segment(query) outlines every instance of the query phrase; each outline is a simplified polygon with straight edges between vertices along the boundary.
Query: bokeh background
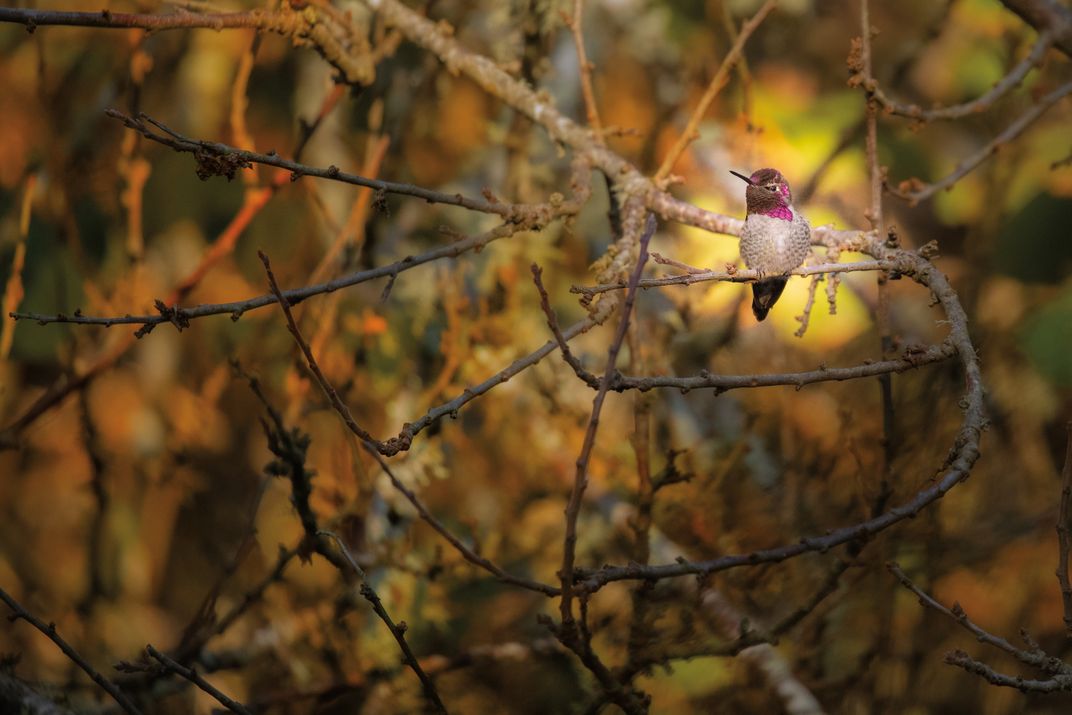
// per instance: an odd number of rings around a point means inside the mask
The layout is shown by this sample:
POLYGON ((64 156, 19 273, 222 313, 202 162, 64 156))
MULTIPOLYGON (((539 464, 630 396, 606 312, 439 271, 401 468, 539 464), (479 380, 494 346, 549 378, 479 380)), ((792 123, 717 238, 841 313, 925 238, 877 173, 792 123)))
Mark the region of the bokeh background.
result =
MULTIPOLYGON (((57 629, 104 673, 150 644, 166 650, 240 602, 302 537, 286 480, 267 477, 263 409, 230 361, 257 375, 288 422, 310 434, 314 510, 351 544, 394 618, 408 622, 410 643, 433 671, 451 712, 583 712, 597 694, 589 676, 536 620, 557 603, 498 583, 470 566, 425 525, 358 448, 305 372, 279 311, 200 319, 181 332, 166 324, 134 342, 131 329, 4 322, 0 359, 0 409, 6 449, 0 456, 0 586, 57 629), (105 360, 115 362, 36 420, 17 422, 37 397, 105 360), (517 643, 489 657, 480 648, 517 643)), ((568 158, 529 122, 406 41, 380 59, 372 86, 339 89, 326 62, 288 39, 244 30, 114 30, 0 26, 0 273, 7 310, 115 315, 152 312, 215 248, 235 239, 183 298, 182 305, 237 300, 267 291, 257 249, 267 252, 283 287, 397 260, 435 247, 494 226, 490 217, 306 178, 267 190, 277 174, 266 167, 200 181, 192 157, 144 141, 103 110, 143 111, 185 135, 292 155, 304 123, 331 107, 302 154, 303 161, 454 192, 535 203, 568 186, 568 158), (244 229, 234 232, 235 218, 261 200, 244 229)), ((893 559, 943 603, 958 601, 978 624, 1013 641, 1024 627, 1054 656, 1069 656, 1057 583, 1056 518, 1072 391, 1072 105, 1067 98, 952 189, 914 207, 887 195, 886 218, 909 249, 933 242, 967 312, 986 378, 990 424, 973 477, 939 503, 867 544, 833 591, 777 646, 797 676, 832 713, 1060 713, 1072 700, 993 687, 941 661, 946 651, 961 647, 1006 672, 1029 674, 902 590, 883 565, 893 559)), ((580 566, 629 561, 637 466, 631 439, 638 402, 650 410, 652 470, 674 463, 692 479, 659 492, 652 559, 705 558, 774 546, 866 518, 886 473, 879 383, 873 379, 806 387, 610 395, 603 415, 581 527, 580 566)), ((563 325, 585 315, 569 287, 593 282, 590 266, 612 241, 606 184, 596 175, 592 199, 579 217, 401 274, 384 300, 384 280, 307 301, 296 313, 324 368, 362 424, 381 439, 546 342, 549 335, 528 268, 538 262, 563 325)), ((850 40, 860 34, 857 2, 784 0, 759 29, 677 168, 676 195, 709 209, 743 217, 743 186, 727 172, 774 166, 785 174, 812 225, 868 227, 863 93, 846 85, 850 40)), ((565 505, 593 396, 555 354, 425 432, 391 465, 447 526, 512 571, 556 583, 565 505)), ((420 692, 387 631, 328 563, 292 561, 232 625, 206 643, 201 664, 229 695, 272 712, 420 712, 420 692)), ((794 337, 808 282, 794 278, 768 321, 754 323, 745 285, 712 283, 643 292, 623 363, 649 374, 784 372, 879 358, 875 274, 847 274, 830 316, 821 291, 804 338, 794 337)), ((587 0, 584 30, 599 106, 611 147, 652 174, 731 44, 730 32, 759 7, 751 0, 587 0)), ((965 101, 985 92, 1030 50, 1037 33, 995 0, 873 2, 875 76, 890 95, 924 105, 965 101)), ((736 658, 702 655, 726 640, 682 583, 662 582, 649 595, 659 605, 647 648, 670 659, 638 679, 659 713, 767 713, 782 707, 763 679, 736 658)), ((420 4, 464 44, 545 91, 568 117, 585 118, 565 0, 439 0, 420 4)), ((1053 49, 1017 90, 977 117, 927 125, 882 116, 879 153, 891 181, 941 178, 1070 75, 1068 58, 1053 49)), ((962 377, 953 361, 894 376, 893 504, 934 478, 959 426, 962 377)), ((841 551, 721 574, 707 582, 756 622, 773 622, 807 601, 841 551)), ((3 625, 0 652, 22 654, 13 674, 82 706, 101 696, 54 646, 24 623, 3 625)), ((898 346, 940 342, 947 331, 926 290, 907 280, 891 282, 891 328, 898 346)), ((629 644, 633 584, 614 584, 590 601, 595 647, 614 666, 629 644)), ((664 224, 651 248, 693 266, 720 268, 739 259, 735 238, 664 224)), ((208 712, 215 702, 191 687, 153 695, 151 713, 208 712)), ((589 369, 600 370, 612 329, 608 324, 575 343, 589 369)), ((172 6, 110 2, 112 11, 175 11, 172 6)), ((101 4, 70 0, 62 9, 98 11, 101 4)))

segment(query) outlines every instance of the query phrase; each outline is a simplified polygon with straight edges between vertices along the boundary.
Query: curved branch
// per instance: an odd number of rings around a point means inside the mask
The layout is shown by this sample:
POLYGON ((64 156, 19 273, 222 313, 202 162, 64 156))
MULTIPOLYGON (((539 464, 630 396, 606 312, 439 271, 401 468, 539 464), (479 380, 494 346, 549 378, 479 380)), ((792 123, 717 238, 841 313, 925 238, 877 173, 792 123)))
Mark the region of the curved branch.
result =
POLYGON ((949 106, 924 109, 915 104, 905 104, 897 102, 885 94, 874 79, 865 80, 863 84, 874 101, 887 113, 923 121, 957 119, 984 111, 1006 94, 1018 86, 1030 71, 1041 63, 1046 53, 1054 43, 1055 33, 1048 28, 1040 33, 1038 39, 1027 56, 1003 77, 988 91, 976 99, 963 103, 949 106))
POLYGON ((918 515, 923 509, 937 501, 966 479, 979 455, 979 441, 986 422, 980 366, 967 330, 967 317, 954 290, 940 271, 920 255, 901 250, 892 250, 888 253, 913 264, 911 275, 918 282, 930 288, 945 311, 950 325, 949 343, 959 356, 965 375, 966 392, 961 401, 965 416, 941 477, 903 504, 877 516, 853 525, 831 530, 821 536, 803 538, 798 543, 695 562, 682 559, 675 563, 647 566, 631 565, 575 570, 576 591, 581 594, 595 592, 610 582, 626 580, 656 580, 687 575, 706 575, 738 567, 763 563, 776 563, 810 552, 822 552, 857 539, 870 537, 904 520, 918 515))
POLYGON ((925 184, 916 179, 903 182, 897 187, 887 186, 887 190, 892 194, 908 201, 911 206, 929 198, 940 191, 949 188, 1002 148, 1006 144, 1015 139, 1057 102, 1072 92, 1072 82, 1067 82, 1040 99, 1028 110, 986 145, 963 161, 947 176, 933 183, 925 184))
POLYGON ((1057 0, 1001 0, 1005 7, 1017 15, 1040 33, 1050 28, 1055 34, 1055 46, 1072 59, 1072 10, 1057 0))
MULTIPOLYGON (((741 219, 704 210, 676 198, 660 188, 623 157, 602 145, 595 134, 559 112, 545 97, 509 75, 490 59, 466 50, 439 25, 411 10, 397 0, 364 0, 365 4, 374 10, 412 42, 433 54, 453 72, 464 74, 484 90, 544 128, 553 141, 568 146, 613 180, 624 200, 629 196, 640 198, 646 206, 664 219, 684 223, 716 233, 738 236, 744 223, 741 219)), ((853 230, 841 231, 819 226, 812 231, 814 241, 824 245, 838 245, 847 250, 856 250, 870 244, 875 233, 853 230)))

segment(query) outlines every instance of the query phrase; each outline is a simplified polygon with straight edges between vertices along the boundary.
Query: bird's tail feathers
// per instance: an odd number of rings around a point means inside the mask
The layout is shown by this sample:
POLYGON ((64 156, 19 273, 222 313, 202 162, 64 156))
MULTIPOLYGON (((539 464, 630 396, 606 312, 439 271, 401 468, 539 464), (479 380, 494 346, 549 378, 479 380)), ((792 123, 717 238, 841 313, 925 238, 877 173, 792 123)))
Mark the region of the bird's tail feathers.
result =
POLYGON ((776 277, 758 281, 752 284, 753 295, 752 310, 757 321, 763 321, 772 307, 781 295, 788 281, 788 277, 776 277))

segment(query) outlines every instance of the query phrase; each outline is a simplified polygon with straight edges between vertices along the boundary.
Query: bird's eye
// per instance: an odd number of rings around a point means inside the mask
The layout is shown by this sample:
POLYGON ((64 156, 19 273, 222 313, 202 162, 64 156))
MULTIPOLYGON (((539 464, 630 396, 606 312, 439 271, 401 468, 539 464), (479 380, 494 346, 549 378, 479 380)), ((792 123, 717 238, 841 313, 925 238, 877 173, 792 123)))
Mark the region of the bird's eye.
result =
POLYGON ((777 190, 775 185, 768 185, 763 188, 765 188, 769 191, 773 192, 777 190))

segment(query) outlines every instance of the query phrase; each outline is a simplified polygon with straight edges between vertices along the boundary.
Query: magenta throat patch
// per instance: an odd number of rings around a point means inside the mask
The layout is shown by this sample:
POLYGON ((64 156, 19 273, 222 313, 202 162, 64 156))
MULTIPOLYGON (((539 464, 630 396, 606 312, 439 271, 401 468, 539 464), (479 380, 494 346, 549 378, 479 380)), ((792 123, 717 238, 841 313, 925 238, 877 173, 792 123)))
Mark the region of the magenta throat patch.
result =
POLYGON ((793 219, 793 214, 789 207, 785 206, 778 206, 762 213, 763 215, 791 222, 793 219))

